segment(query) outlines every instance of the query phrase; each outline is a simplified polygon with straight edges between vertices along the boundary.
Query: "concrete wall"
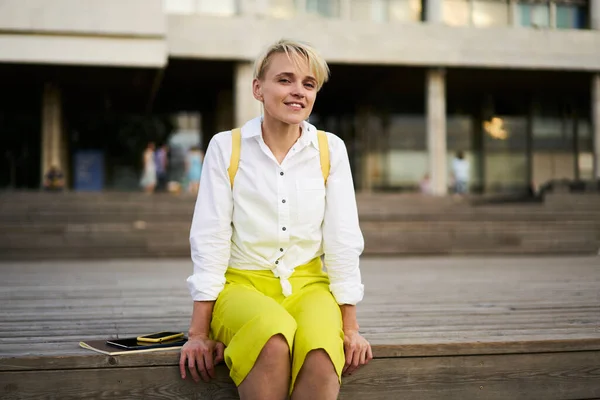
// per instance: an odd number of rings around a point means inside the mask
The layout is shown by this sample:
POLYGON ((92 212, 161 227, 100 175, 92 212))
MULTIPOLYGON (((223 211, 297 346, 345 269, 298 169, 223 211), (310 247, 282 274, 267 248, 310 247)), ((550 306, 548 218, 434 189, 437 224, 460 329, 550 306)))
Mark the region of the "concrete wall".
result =
POLYGON ((79 33, 103 35, 153 36, 163 37, 166 33, 165 15, 162 6, 162 0, 14 0, 1 0, 0 5, 0 30, 13 30, 23 32, 48 32, 79 33))
POLYGON ((263 19, 246 16, 227 18, 218 18, 199 15, 168 15, 168 43, 170 55, 174 57, 186 57, 243 60, 252 60, 264 46, 282 37, 300 38, 315 45, 330 63, 393 64, 424 66, 458 66, 473 67, 558 69, 600 71, 600 32, 585 30, 538 30, 526 28, 491 28, 451 27, 435 24, 384 24, 369 22, 321 19, 299 19, 287 20, 263 19))
POLYGON ((166 42, 161 39, 147 39, 88 37, 41 35, 22 35, 0 34, 0 62, 86 65, 138 67, 161 67, 166 64, 167 56, 166 42))
POLYGON ((166 33, 166 16, 162 10, 162 0, 1 0, 0 5, 0 62, 130 66, 161 67, 165 65, 167 60, 166 33))

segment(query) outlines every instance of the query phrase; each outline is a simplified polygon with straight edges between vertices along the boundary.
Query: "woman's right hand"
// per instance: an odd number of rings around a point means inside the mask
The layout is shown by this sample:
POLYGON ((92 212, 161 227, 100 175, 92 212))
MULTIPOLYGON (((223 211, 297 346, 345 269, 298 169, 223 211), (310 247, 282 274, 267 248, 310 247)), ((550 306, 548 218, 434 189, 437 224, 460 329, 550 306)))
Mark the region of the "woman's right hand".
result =
POLYGON ((182 348, 180 358, 180 371, 182 379, 186 379, 186 364, 194 381, 197 382, 201 379, 206 382, 216 377, 214 366, 224 360, 224 351, 225 347, 223 343, 212 340, 206 337, 201 337, 195 336, 189 338, 182 348))

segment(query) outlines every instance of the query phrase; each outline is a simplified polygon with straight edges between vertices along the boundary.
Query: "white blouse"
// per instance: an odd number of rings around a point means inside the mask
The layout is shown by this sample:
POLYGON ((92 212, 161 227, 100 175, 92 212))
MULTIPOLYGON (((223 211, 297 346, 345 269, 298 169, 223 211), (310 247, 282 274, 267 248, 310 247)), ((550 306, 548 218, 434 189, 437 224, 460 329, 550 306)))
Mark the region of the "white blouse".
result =
POLYGON ((246 123, 241 130, 242 139, 240 160, 232 191, 227 170, 229 166, 232 149, 232 131, 221 132, 213 137, 207 149, 190 234, 191 254, 195 272, 186 280, 194 301, 214 301, 224 287, 227 267, 245 270, 270 270, 280 279, 283 295, 290 296, 292 289, 288 279, 296 267, 324 254, 325 265, 330 281, 330 290, 339 304, 355 304, 362 300, 364 292, 359 267, 359 258, 365 244, 359 225, 355 195, 347 151, 343 141, 334 134, 327 133, 330 151, 330 173, 325 187, 321 168, 316 127, 306 122, 302 122, 302 134, 280 165, 263 140, 260 117, 246 123))

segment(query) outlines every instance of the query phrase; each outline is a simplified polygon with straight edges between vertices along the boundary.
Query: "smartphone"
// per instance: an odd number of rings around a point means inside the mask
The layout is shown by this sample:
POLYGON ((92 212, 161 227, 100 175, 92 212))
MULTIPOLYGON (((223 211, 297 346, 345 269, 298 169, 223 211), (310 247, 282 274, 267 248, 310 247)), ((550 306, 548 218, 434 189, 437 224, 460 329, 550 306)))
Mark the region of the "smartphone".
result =
POLYGON ((130 338, 116 339, 106 341, 106 344, 112 346, 121 348, 129 350, 139 350, 156 348, 171 347, 177 347, 182 346, 186 343, 187 339, 183 338, 167 341, 157 343, 147 342, 143 342, 139 341, 134 337, 130 338))
POLYGON ((159 332, 151 334, 139 336, 137 340, 141 342, 158 343, 169 341, 176 339, 182 338, 185 334, 181 332, 176 332, 162 331, 164 332, 159 332))

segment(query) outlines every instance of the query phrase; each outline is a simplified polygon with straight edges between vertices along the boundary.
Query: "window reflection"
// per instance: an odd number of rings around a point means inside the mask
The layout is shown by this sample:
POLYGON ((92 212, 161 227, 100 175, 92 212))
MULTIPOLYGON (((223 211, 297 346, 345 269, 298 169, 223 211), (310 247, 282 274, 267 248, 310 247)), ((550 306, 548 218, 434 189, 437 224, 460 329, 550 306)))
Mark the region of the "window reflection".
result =
POLYGON ((499 192, 516 192, 524 189, 527 185, 527 160, 526 149, 527 127, 527 117, 513 116, 496 115, 483 122, 484 142, 484 150, 485 154, 484 161, 485 180, 486 191, 499 192), (486 127, 493 132, 498 129, 504 133, 498 137, 486 131, 486 127))
POLYGON ((179 14, 192 14, 197 13, 217 15, 228 16, 235 15, 237 12, 237 4, 236 0, 163 0, 163 7, 168 13, 179 14))
POLYGON ((591 120, 579 118, 578 123, 578 148, 579 150, 578 159, 579 179, 586 180, 593 179, 593 141, 591 120))
POLYGON ((422 18, 422 2, 419 0, 393 0, 389 2, 389 21, 420 21, 422 18))
POLYGON ((174 14, 191 14, 195 12, 194 7, 194 0, 163 0, 163 7, 166 12, 174 14))
POLYGON ((428 153, 426 147, 426 120, 425 115, 419 114, 395 114, 390 117, 389 123, 388 156, 387 169, 388 173, 387 178, 387 186, 390 187, 408 189, 416 189, 423 176, 428 173, 428 153))
POLYGON ((585 28, 585 9, 584 5, 580 4, 559 4, 556 8, 556 27, 560 29, 581 29, 585 28))
POLYGON ((470 25, 470 8, 468 0, 443 0, 443 10, 442 8, 443 16, 443 20, 447 25, 454 26, 466 26, 470 25))
POLYGON ((510 18, 509 17, 509 6, 507 1, 489 0, 474 0, 472 3, 472 17, 473 25, 482 27, 495 26, 505 26, 509 25, 510 18))
POLYGON ((371 21, 382 22, 395 21, 402 22, 421 21, 421 0, 350 0, 350 15, 352 20, 371 21))
POLYGON ((288 19, 293 18, 296 14, 296 4, 295 0, 269 0, 267 14, 272 17, 277 18, 288 19))
POLYGON ((306 13, 308 14, 315 15, 332 18, 333 17, 339 17, 339 0, 306 0, 306 13))
POLYGON ((221 15, 226 16, 231 15, 235 15, 237 11, 236 4, 236 0, 197 0, 197 12, 206 14, 221 15))
POLYGON ((518 19, 520 26, 527 27, 546 28, 550 26, 550 8, 549 3, 520 3, 518 6, 518 13, 519 17, 518 19))

